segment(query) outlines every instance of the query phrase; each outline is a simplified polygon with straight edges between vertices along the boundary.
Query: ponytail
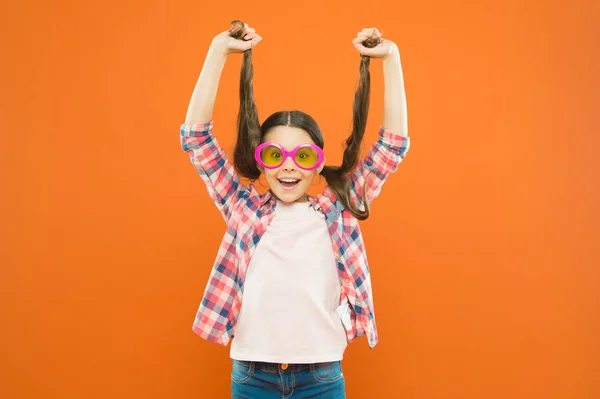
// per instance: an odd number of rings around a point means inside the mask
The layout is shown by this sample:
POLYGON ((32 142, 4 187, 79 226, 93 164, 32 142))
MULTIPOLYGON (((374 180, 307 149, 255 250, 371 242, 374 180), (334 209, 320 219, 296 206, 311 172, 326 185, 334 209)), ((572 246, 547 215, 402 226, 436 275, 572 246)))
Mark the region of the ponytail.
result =
MULTIPOLYGON (((233 163, 239 174, 251 180, 256 180, 260 175, 260 171, 257 166, 254 156, 254 149, 260 144, 261 136, 261 131, 257 108, 254 100, 253 87, 253 77, 252 50, 249 49, 244 52, 240 77, 240 86, 239 90, 240 104, 237 125, 237 139, 234 148, 234 158, 233 163)), ((234 20, 230 31, 231 36, 236 39, 242 39, 245 34, 244 29, 245 24, 242 21, 234 20)))
MULTIPOLYGON (((351 189, 349 175, 357 166, 359 159, 361 144, 365 133, 370 101, 370 74, 369 69, 370 61, 370 57, 361 55, 359 84, 356 92, 353 107, 353 127, 350 136, 347 138, 341 166, 325 166, 321 173, 327 181, 330 188, 331 188, 347 210, 355 217, 360 220, 364 220, 368 218, 370 214, 370 209, 366 194, 366 184, 363 186, 362 201, 364 205, 364 210, 360 209, 359 204, 352 203, 350 195, 351 189)), ((369 39, 362 43, 365 47, 372 48, 379 44, 380 39, 369 39)))

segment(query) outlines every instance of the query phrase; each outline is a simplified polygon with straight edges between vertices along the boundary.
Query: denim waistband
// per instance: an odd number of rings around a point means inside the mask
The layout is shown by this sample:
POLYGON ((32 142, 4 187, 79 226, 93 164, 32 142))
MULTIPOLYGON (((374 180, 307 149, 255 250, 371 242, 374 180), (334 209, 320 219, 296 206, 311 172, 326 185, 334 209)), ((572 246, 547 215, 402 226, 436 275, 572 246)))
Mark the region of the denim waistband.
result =
POLYGON ((335 363, 339 363, 339 361, 327 362, 314 363, 308 364, 289 364, 275 363, 261 362, 249 361, 233 360, 236 362, 249 368, 253 368, 255 370, 259 370, 264 372, 276 374, 281 370, 285 372, 299 372, 303 370, 307 370, 313 367, 325 366, 330 365, 335 363), (281 368, 283 364, 285 368, 281 368))

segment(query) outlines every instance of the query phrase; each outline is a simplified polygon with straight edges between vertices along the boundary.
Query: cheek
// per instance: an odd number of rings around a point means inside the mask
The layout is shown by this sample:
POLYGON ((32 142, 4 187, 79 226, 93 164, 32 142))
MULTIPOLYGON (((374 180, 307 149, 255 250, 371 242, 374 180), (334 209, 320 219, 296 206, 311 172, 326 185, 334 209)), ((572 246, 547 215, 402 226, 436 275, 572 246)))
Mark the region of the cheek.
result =
POLYGON ((277 175, 278 169, 265 169, 264 168, 263 173, 267 181, 276 181, 277 179, 277 175))
POLYGON ((313 182, 318 173, 315 171, 303 171, 302 173, 304 182, 309 184, 313 182))

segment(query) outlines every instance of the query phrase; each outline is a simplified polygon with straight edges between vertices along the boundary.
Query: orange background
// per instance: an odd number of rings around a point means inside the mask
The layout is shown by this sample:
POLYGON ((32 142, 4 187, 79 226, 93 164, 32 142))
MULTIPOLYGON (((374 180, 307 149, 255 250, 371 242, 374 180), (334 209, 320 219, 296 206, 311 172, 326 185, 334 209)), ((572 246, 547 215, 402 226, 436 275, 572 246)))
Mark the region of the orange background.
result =
MULTIPOLYGON (((600 397, 600 196, 598 146, 600 8, 597 1, 361 2, 169 2, 124 0, 104 2, 12 2, 3 6, 0 41, 3 49, 0 79, 1 279, 0 398, 229 398, 230 349, 206 342, 190 331, 225 225, 179 144, 178 133, 211 39, 237 17, 248 21, 265 38, 255 51, 255 89, 261 120, 276 110, 298 108, 313 114, 325 133, 328 162, 341 160, 341 143, 350 129, 352 99, 360 60, 350 41, 361 28, 376 26, 400 46, 405 74, 412 148, 401 167, 386 184, 363 228, 372 274, 380 344, 371 352, 364 337, 348 347, 344 363, 348 398, 565 398, 588 399, 600 397)), ((241 56, 231 56, 224 71, 215 109, 215 135, 232 154, 241 56)), ((380 62, 372 61, 372 104, 366 142, 374 142, 381 119, 383 94, 380 62)))

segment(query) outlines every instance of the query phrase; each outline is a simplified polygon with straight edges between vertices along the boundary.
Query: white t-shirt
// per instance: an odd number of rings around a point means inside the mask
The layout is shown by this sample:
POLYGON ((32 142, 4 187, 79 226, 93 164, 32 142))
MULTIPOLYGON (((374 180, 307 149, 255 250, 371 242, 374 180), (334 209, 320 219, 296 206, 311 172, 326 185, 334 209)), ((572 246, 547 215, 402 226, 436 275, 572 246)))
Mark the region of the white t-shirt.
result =
POLYGON ((340 303, 340 284, 330 237, 324 215, 314 210, 308 202, 284 203, 278 200, 273 218, 257 246, 247 270, 243 294, 241 310, 231 346, 230 357, 237 360, 270 362, 275 363, 312 363, 342 360, 347 343, 346 334, 337 310, 340 303))

